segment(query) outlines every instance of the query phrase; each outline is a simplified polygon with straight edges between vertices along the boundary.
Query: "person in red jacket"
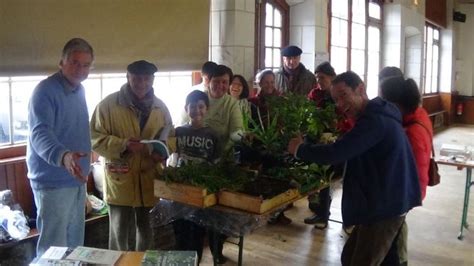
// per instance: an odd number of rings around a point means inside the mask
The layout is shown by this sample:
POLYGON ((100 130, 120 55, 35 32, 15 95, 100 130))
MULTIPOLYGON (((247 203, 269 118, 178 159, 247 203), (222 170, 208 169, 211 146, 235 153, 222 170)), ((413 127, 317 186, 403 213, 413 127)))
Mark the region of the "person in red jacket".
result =
MULTIPOLYGON (((316 67, 315 74, 317 82, 317 86, 310 91, 308 95, 308 99, 314 102, 318 108, 324 108, 327 106, 335 103, 331 96, 330 92, 331 84, 336 75, 335 71, 329 62, 323 62, 316 67)), ((315 213, 311 216, 304 219, 304 223, 313 225, 318 229, 324 229, 327 227, 330 214, 330 207, 332 200, 330 187, 326 187, 317 194, 308 196, 308 208, 315 213)), ((343 117, 343 114, 337 111, 341 117, 336 126, 338 131, 342 133, 348 132, 354 126, 354 120, 343 117)), ((333 167, 337 175, 342 175, 344 166, 344 163, 333 167)))
POLYGON ((428 181, 428 172, 431 155, 433 133, 431 121, 425 109, 420 106, 421 102, 421 97, 417 85, 413 79, 405 79, 399 76, 390 78, 381 83, 381 97, 397 105, 401 112, 403 117, 403 124, 414 154, 418 171, 420 186, 423 200, 425 198, 428 181))
MULTIPOLYGON (((421 200, 425 199, 428 180, 428 172, 431 155, 433 134, 432 124, 427 112, 421 105, 421 96, 417 86, 413 79, 405 79, 402 73, 398 68, 392 67, 383 68, 379 74, 380 86, 379 92, 381 97, 397 105, 402 115, 403 125, 412 149, 417 168, 421 193, 421 200)), ((404 222, 397 237, 395 244, 385 259, 383 265, 389 265, 393 263, 399 263, 402 265, 407 265, 407 238, 408 230, 406 222, 404 222)))

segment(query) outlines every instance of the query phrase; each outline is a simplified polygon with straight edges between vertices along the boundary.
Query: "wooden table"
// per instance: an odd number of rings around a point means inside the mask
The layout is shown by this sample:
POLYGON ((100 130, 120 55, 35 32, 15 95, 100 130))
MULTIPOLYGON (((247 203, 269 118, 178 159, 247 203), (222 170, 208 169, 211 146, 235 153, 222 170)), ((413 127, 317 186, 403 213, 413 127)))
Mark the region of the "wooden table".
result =
MULTIPOLYGON (((271 214, 275 212, 284 210, 287 205, 303 198, 307 197, 307 194, 300 194, 296 197, 280 202, 272 208, 260 214, 237 209, 230 207, 219 205, 215 205, 210 207, 204 208, 208 210, 206 213, 212 212, 219 216, 225 216, 226 219, 218 219, 221 221, 225 221, 226 224, 232 223, 233 225, 234 218, 227 218, 228 217, 252 217, 248 219, 256 222, 250 224, 248 223, 244 223, 249 227, 243 228, 239 227, 240 231, 232 234, 235 238, 239 239, 237 243, 228 241, 228 243, 234 244, 238 246, 238 258, 237 265, 241 266, 243 259, 243 251, 244 235, 250 232, 266 223, 271 214)), ((195 206, 188 205, 184 203, 175 202, 172 204, 176 204, 180 206, 187 206, 184 208, 195 209, 202 209, 195 206)), ((174 206, 166 204, 161 206, 168 206, 164 209, 174 208, 172 207, 174 206)), ((171 200, 163 200, 163 202, 174 202, 171 200)), ((213 228, 213 230, 219 231, 219 228, 213 228)), ((216 226, 218 225, 212 225, 211 228, 216 226)), ((210 221, 209 219, 205 219, 206 221, 210 221)), ((215 261, 213 265, 217 265, 215 261)), ((170 211, 165 211, 166 214, 170 211)), ((160 203, 156 204, 159 205, 160 203)))
POLYGON ((126 252, 123 252, 122 256, 119 259, 115 264, 115 266, 128 266, 141 265, 141 262, 144 255, 144 252, 135 252, 130 251, 126 252))
POLYGON ((457 167, 458 170, 466 169, 466 178, 464 194, 464 198, 463 209, 462 213, 460 231, 458 237, 459 240, 463 240, 463 232, 464 228, 468 229, 469 226, 467 222, 467 217, 469 204, 470 190, 471 187, 474 183, 471 178, 472 178, 472 170, 474 167, 474 163, 466 163, 469 162, 473 162, 468 160, 461 162, 449 159, 449 160, 444 159, 440 159, 436 161, 439 164, 453 166, 457 167))

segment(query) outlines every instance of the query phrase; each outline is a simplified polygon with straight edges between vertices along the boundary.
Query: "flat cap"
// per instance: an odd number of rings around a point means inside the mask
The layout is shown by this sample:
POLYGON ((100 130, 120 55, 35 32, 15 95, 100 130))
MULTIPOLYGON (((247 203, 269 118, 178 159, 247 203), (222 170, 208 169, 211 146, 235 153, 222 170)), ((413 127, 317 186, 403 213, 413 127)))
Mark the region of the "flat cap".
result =
POLYGON ((330 64, 329 62, 323 62, 316 67, 315 72, 316 73, 320 73, 325 74, 329 76, 336 76, 335 70, 334 69, 330 64))
POLYGON ((153 64, 144 60, 138 60, 140 61, 136 61, 128 65, 127 70, 129 73, 137 75, 152 75, 158 70, 156 66, 153 64))
POLYGON ((281 50, 281 55, 287 57, 300 56, 302 54, 302 50, 299 47, 295 46, 287 46, 281 50))

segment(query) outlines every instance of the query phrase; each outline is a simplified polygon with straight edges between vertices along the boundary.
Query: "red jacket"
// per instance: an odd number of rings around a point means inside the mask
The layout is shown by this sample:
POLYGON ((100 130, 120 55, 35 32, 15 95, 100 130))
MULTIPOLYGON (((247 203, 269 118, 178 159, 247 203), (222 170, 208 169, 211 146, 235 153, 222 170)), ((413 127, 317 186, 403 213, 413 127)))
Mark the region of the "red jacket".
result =
MULTIPOLYGON (((314 101, 317 107, 319 108, 323 108, 328 104, 335 104, 328 90, 322 90, 319 86, 315 86, 308 94, 307 96, 309 100, 314 101)), ((344 117, 336 108, 336 112, 340 117, 340 118, 337 123, 336 127, 339 132, 344 133, 348 132, 349 131, 354 127, 355 121, 351 119, 344 117)))
POLYGON ((422 196, 422 200, 425 198, 428 181, 428 172, 431 155, 433 134, 431 121, 425 109, 419 106, 414 113, 403 116, 403 123, 406 133, 411 145, 417 167, 421 191, 422 196), (418 122, 424 125, 422 126, 416 122, 418 122))

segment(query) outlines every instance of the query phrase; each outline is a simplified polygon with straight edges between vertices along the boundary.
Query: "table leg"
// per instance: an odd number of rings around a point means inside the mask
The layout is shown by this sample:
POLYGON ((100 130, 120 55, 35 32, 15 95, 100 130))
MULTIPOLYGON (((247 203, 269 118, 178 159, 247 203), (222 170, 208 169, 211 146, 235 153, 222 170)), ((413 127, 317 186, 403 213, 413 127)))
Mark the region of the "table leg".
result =
POLYGON ((242 234, 240 237, 239 235, 239 241, 238 245, 239 249, 238 262, 238 266, 242 266, 243 249, 243 245, 244 237, 242 234))
POLYGON ((460 230, 458 237, 459 240, 463 240, 463 232, 464 228, 468 228, 467 218, 468 208, 469 206, 470 188, 473 183, 471 181, 472 169, 467 167, 466 172, 466 181, 464 199, 463 211, 462 216, 460 230))
POLYGON ((213 265, 216 266, 218 265, 218 260, 217 262, 218 256, 217 254, 220 252, 217 251, 218 249, 219 234, 217 232, 213 232, 211 238, 212 238, 212 242, 211 245, 213 245, 213 248, 216 253, 216 254, 213 254, 212 250, 211 253, 213 260, 213 265))

